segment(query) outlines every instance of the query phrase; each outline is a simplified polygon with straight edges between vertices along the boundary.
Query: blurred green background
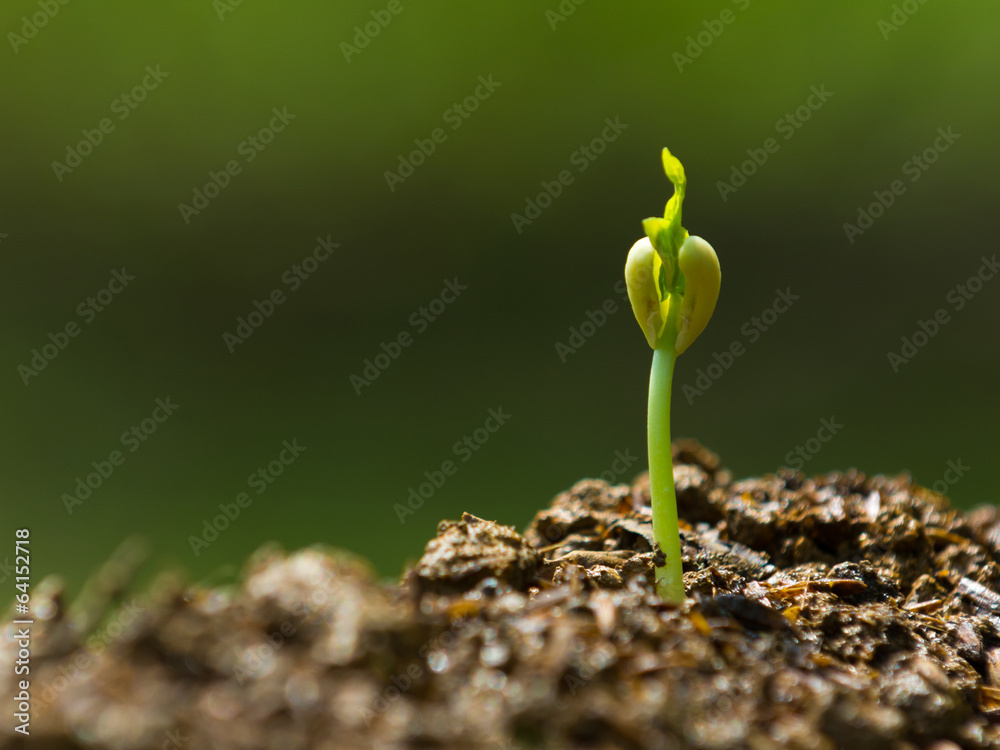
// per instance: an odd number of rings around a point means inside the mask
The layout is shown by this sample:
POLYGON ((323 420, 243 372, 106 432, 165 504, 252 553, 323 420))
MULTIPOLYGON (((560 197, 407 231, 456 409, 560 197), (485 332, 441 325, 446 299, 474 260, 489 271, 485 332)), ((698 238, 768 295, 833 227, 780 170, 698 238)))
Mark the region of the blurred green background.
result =
POLYGON ((34 577, 60 571, 74 587, 125 538, 137 532, 150 539, 156 565, 181 564, 196 577, 226 575, 267 539, 294 548, 316 542, 351 548, 392 576, 418 554, 440 520, 468 511, 521 527, 555 494, 581 478, 619 470, 625 480, 644 468, 646 387, 651 353, 615 286, 644 217, 660 214, 671 191, 658 157, 666 144, 683 160, 690 178, 684 224, 717 248, 724 274, 721 300, 708 331, 678 363, 673 434, 696 437, 719 453, 737 477, 774 471, 830 417, 844 426, 803 467, 811 473, 853 466, 867 472, 909 472, 924 485, 942 481, 952 460, 970 468, 946 492, 961 506, 997 501, 999 280, 989 281, 959 312, 945 297, 996 251, 1000 115, 1000 7, 993 3, 796 2, 580 3, 343 2, 103 4, 10 1, 0 11, 4 157, 0 207, 2 338, 1 529, 12 561, 14 527, 31 527, 34 577), (896 373, 886 356, 941 307, 951 320, 896 373), (117 448, 126 460, 70 515, 61 498, 117 448), (222 338, 276 288, 286 301, 231 354, 222 338), (451 458, 458 470, 402 524, 394 506, 451 458), (843 227, 898 178, 907 190, 852 243, 843 227), (349 380, 404 330, 413 341, 360 395, 349 380), (195 556, 190 539, 243 491, 254 502, 195 556), (187 223, 179 207, 232 159, 241 171, 187 223), (516 228, 511 217, 565 169, 574 179, 531 223, 516 228), (120 437, 168 397, 179 408, 130 454, 120 437), (105 117, 115 128, 60 181, 53 166, 105 117), (564 363, 555 348, 610 298, 618 308, 564 363), (22 367, 72 320, 81 332, 25 386, 22 367), (681 393, 735 340, 747 349, 700 397, 681 393), (737 191, 721 197, 719 185, 771 137, 778 148, 737 191), (453 445, 482 426, 492 407, 512 417, 463 463, 453 445), (279 457, 286 439, 307 449, 258 495, 247 478, 279 457), (743 328, 772 303, 780 287, 800 298, 753 343, 743 328), (314 250, 318 236, 340 244, 294 292, 282 277, 314 250), (904 169, 948 127, 960 136, 914 183, 904 169), (97 315, 77 313, 123 266, 135 279, 97 315), (435 151, 390 191, 385 176, 440 127, 435 151), (412 320, 455 278, 467 288, 429 325, 412 320), (260 152, 243 143, 271 123, 273 107, 295 116, 260 152), (607 134, 606 117, 627 126, 591 162, 577 150, 607 134), (476 94, 480 76, 500 84, 464 118, 451 107, 476 94), (832 93, 818 109, 808 110, 812 86, 832 93), (147 80, 133 110, 120 100, 147 80), (362 49, 356 26, 379 31, 362 49))

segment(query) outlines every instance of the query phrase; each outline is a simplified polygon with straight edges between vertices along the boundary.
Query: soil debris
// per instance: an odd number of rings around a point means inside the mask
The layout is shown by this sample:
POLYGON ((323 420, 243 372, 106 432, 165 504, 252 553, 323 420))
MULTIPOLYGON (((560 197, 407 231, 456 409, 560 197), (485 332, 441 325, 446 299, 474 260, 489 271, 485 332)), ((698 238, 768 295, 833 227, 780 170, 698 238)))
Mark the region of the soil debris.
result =
MULTIPOLYGON (((648 476, 622 486, 584 479, 540 510, 524 533, 470 514, 441 524, 421 557, 396 583, 380 582, 364 562, 343 552, 312 548, 289 554, 268 546, 249 559, 238 586, 196 587, 166 573, 149 590, 80 623, 53 582, 36 589, 33 638, 31 740, 26 741, 5 721, 0 747, 152 749, 157 748, 479 749, 576 748, 871 750, 983 750, 1000 746, 1000 515, 990 505, 965 514, 907 478, 837 472, 810 478, 792 471, 734 482, 715 454, 689 440, 674 445, 687 601, 682 607, 665 604, 653 593, 652 570, 658 550, 651 537, 648 476)), ((4 695, 12 700, 15 651, 8 640, 0 651, 4 695)))

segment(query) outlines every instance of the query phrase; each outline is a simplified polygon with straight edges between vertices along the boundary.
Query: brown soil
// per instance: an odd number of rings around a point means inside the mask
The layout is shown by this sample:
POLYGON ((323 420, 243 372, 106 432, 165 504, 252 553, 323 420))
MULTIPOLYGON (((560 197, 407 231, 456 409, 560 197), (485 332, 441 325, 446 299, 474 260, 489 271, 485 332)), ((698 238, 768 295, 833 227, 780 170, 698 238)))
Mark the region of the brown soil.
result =
MULTIPOLYGON (((521 533, 474 516, 442 522, 420 561, 396 584, 379 583, 365 563, 344 553, 310 549, 289 555, 267 547, 249 561, 238 588, 197 589, 166 575, 142 597, 106 611, 99 626, 93 612, 64 607, 57 589, 36 593, 33 639, 31 740, 13 733, 8 699, 0 746, 52 748, 283 748, 355 749, 680 748, 933 749, 1000 747, 1000 559, 1000 514, 991 506, 964 513, 907 479, 839 472, 810 479, 793 472, 733 482, 714 454, 693 443, 677 443, 675 457, 688 601, 681 609, 663 604, 653 592, 647 476, 628 486, 586 479, 558 497, 521 533)), ((3 694, 13 696, 13 666, 2 668, 3 694)), ((121 588, 111 568, 104 572, 104 590, 121 588)), ((10 643, 3 643, 0 661, 12 662, 10 643)))

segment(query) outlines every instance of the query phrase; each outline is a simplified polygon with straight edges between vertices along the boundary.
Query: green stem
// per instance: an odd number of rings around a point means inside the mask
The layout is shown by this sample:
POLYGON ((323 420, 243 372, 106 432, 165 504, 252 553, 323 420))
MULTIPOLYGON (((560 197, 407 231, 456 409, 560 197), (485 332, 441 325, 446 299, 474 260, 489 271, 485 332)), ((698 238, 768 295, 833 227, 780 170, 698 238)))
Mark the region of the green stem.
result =
MULTIPOLYGON (((653 531, 654 537, 666 558, 664 566, 655 569, 657 592, 663 600, 679 604, 684 603, 685 593, 682 575, 682 563, 671 449, 670 424, 671 384, 676 357, 675 350, 675 335, 662 336, 654 350, 651 370, 648 405, 648 451, 653 531)), ((665 330, 675 331, 677 305, 671 305, 673 315, 669 314, 665 330)))

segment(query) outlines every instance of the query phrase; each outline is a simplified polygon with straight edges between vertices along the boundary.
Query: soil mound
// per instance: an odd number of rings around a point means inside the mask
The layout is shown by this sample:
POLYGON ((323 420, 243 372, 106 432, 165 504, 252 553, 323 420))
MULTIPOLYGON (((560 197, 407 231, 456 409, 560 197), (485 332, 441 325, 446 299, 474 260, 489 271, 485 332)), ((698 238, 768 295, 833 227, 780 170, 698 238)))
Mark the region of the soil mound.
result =
MULTIPOLYGON (((442 522, 421 559, 396 583, 381 583, 364 562, 345 553, 314 548, 288 554, 268 546, 251 558, 237 587, 198 590, 166 574, 146 593, 115 605, 85 626, 52 586, 33 595, 31 738, 24 740, 5 720, 0 741, 2 747, 151 749, 306 748, 329 750, 428 748, 511 750, 518 748, 828 750, 1000 748, 1000 537, 1000 514, 990 505, 963 514, 944 498, 901 477, 868 476, 852 471, 808 478, 792 471, 734 482, 715 455, 694 442, 673 445, 688 602, 681 608, 665 605, 654 593, 648 478, 641 474, 631 486, 584 479, 539 512, 524 533, 475 516, 442 522)), ((5 696, 14 697, 16 648, 6 641, 0 653, 5 696)))

